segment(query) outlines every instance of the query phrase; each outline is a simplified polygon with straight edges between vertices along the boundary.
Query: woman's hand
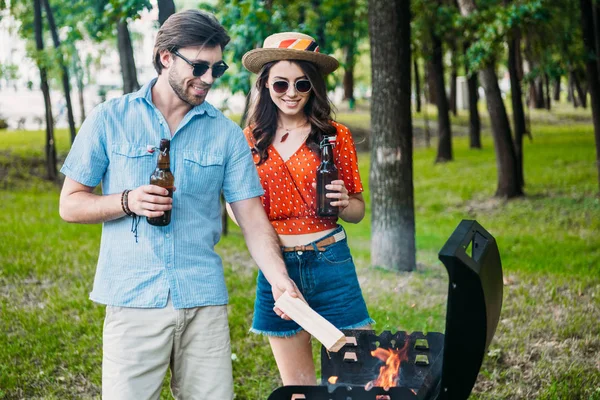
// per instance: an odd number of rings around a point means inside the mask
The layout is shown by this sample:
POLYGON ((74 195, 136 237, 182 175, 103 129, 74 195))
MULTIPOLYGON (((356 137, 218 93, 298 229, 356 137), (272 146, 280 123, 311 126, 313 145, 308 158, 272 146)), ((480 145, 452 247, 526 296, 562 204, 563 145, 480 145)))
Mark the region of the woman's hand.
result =
MULTIPOLYGON (((324 187, 329 192, 325 193, 327 198, 338 199, 330 203, 333 206, 339 207, 339 214, 350 204, 350 197, 347 189, 343 180, 335 180, 330 183, 324 187)), ((317 185, 314 181, 311 186, 316 189, 317 185)))
POLYGON ((339 207, 339 214, 348 206, 350 202, 350 198, 344 182, 343 180, 334 180, 330 184, 325 186, 325 189, 332 192, 325 193, 327 198, 338 199, 335 201, 331 202, 331 205, 339 207))
MULTIPOLYGON (((339 207, 338 216, 344 221, 352 223, 358 223, 364 218, 365 212, 365 205, 362 193, 355 193, 349 194, 347 189, 343 180, 335 180, 325 187, 327 191, 326 198, 337 199, 331 202, 331 205, 339 207)), ((313 181, 312 187, 316 188, 317 184, 313 181)))

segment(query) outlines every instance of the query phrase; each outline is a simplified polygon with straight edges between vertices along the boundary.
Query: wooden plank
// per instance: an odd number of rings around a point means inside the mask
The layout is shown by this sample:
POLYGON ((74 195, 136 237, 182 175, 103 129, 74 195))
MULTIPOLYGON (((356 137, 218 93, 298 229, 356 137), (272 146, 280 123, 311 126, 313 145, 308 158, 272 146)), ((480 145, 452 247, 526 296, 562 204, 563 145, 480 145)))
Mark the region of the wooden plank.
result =
POLYGON ((320 315, 301 299, 292 297, 286 291, 275 301, 275 306, 277 307, 319 341, 328 351, 337 352, 346 344, 346 336, 332 324, 320 315))

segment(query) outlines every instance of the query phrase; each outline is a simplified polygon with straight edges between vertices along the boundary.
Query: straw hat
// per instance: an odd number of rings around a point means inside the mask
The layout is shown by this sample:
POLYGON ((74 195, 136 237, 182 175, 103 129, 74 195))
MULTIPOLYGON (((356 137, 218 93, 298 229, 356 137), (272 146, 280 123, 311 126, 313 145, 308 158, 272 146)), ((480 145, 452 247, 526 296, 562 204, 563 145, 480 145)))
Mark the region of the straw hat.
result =
POLYGON ((311 36, 295 32, 285 32, 273 34, 267 37, 264 41, 263 47, 252 50, 246 53, 242 58, 242 62, 245 68, 251 72, 258 73, 265 64, 272 61, 289 60, 299 60, 308 61, 316 64, 323 74, 327 74, 332 72, 338 68, 339 64, 337 60, 331 56, 319 53, 319 46, 311 36))

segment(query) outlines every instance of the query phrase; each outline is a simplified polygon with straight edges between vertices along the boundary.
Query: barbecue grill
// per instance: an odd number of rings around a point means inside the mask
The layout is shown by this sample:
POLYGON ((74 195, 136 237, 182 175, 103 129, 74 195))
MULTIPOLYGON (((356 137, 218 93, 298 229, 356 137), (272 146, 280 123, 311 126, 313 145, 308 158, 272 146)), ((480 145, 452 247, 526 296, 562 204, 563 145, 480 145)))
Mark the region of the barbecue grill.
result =
POLYGON ((410 333, 385 331, 378 335, 372 330, 345 330, 347 343, 336 354, 321 348, 321 367, 322 381, 320 386, 286 386, 278 388, 269 396, 267 400, 289 400, 293 398, 311 400, 460 400, 468 398, 474 385, 486 351, 494 335, 499 319, 502 302, 503 284, 501 260, 495 239, 475 220, 463 220, 439 252, 439 258, 448 270, 449 280, 445 334, 416 332, 410 333), (383 349, 401 354, 401 360, 394 386, 387 388, 373 384, 384 362, 371 354, 377 349, 383 349))

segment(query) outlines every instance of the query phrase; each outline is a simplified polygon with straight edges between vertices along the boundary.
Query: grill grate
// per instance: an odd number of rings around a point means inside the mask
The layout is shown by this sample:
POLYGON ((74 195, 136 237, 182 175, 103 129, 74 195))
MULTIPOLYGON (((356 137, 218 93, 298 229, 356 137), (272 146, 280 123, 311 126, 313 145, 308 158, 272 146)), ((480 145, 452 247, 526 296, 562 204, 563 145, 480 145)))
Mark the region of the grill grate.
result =
POLYGON ((429 333, 425 335, 420 332, 414 332, 409 335, 405 332, 400 331, 393 334, 389 331, 385 331, 378 335, 372 330, 343 330, 349 342, 338 353, 329 352, 322 347, 321 354, 322 384, 328 384, 330 377, 337 377, 337 383, 364 386, 376 379, 384 362, 370 353, 377 348, 399 350, 406 346, 406 354, 400 365, 400 371, 397 386, 409 388, 417 392, 423 385, 426 377, 431 371, 434 364, 439 360, 443 353, 444 335, 440 333, 429 333))

